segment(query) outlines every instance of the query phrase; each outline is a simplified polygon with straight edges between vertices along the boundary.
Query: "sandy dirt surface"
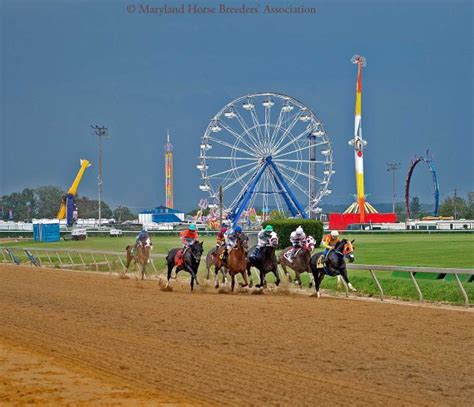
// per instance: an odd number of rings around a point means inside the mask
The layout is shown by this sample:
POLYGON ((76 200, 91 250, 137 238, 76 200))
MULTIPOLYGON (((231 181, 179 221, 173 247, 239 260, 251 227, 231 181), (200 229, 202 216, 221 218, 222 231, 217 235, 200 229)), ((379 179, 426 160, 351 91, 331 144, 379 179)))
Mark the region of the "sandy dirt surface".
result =
POLYGON ((470 405, 474 396, 474 315, 473 311, 439 309, 326 298, 317 299, 299 295, 263 294, 219 294, 209 287, 190 293, 187 285, 175 282, 174 292, 161 291, 157 281, 126 280, 113 276, 0 265, 0 405, 20 405, 30 403, 56 405, 256 405, 470 405))

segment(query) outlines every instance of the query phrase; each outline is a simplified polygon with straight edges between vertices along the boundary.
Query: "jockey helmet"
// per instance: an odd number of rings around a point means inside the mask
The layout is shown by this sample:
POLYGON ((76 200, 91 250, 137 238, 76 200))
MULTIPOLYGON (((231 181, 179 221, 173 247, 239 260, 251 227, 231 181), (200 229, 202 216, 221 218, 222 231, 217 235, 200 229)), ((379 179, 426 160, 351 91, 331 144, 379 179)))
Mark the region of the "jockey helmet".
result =
POLYGON ((302 235, 304 232, 303 228, 300 226, 298 226, 296 230, 296 234, 298 235, 302 235))
POLYGON ((234 231, 237 233, 241 233, 242 231, 242 227, 238 225, 236 227, 235 225, 234 231))
POLYGON ((337 230, 333 230, 333 232, 332 230, 330 234, 331 236, 332 237, 339 237, 339 234, 337 230))
POLYGON ((188 228, 188 229, 192 231, 196 231, 196 225, 194 224, 190 224, 188 228))
POLYGON ((266 235, 267 234, 271 234, 269 233, 273 232, 273 227, 271 225, 267 225, 265 228, 266 235))

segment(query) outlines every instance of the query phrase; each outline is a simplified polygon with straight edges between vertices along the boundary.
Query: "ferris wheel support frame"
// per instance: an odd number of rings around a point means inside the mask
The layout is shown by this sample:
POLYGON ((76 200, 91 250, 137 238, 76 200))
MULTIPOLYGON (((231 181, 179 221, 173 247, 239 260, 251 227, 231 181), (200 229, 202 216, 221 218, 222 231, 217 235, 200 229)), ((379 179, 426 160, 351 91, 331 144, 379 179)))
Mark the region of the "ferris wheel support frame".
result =
POLYGON ((280 192, 291 213, 293 217, 299 215, 304 219, 309 218, 305 210, 287 184, 278 168, 272 160, 272 156, 268 156, 263 164, 255 175, 254 178, 248 188, 244 191, 234 207, 228 217, 231 219, 233 225, 237 224, 240 217, 247 206, 258 182, 268 166, 273 170, 272 174, 273 178, 277 185, 282 191, 280 192))

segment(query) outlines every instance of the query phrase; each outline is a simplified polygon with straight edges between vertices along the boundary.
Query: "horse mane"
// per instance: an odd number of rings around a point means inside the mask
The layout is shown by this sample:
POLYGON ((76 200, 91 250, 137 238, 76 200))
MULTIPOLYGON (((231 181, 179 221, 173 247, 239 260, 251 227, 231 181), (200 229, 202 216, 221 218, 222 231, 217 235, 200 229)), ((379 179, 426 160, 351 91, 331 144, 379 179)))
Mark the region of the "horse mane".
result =
POLYGON ((347 239, 343 239, 341 240, 336 244, 335 249, 335 250, 339 250, 343 248, 346 243, 348 242, 347 239))

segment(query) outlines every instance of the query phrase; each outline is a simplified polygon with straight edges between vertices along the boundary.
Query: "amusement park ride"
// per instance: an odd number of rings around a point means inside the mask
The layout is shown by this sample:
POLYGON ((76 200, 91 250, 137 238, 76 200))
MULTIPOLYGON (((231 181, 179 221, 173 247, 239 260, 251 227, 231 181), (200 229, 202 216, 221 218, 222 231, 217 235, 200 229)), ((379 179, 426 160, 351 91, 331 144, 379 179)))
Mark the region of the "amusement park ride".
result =
POLYGON ((78 187, 80 183, 86 168, 90 167, 91 165, 89 161, 85 159, 80 159, 80 168, 72 184, 67 193, 62 200, 60 208, 56 217, 60 220, 66 218, 68 227, 73 225, 74 199, 76 195, 78 187))
POLYGON ((351 224, 378 223, 392 223, 396 222, 396 213, 380 213, 370 204, 366 200, 366 196, 364 190, 364 168, 363 164, 364 158, 364 154, 363 150, 367 143, 362 137, 361 116, 362 73, 362 68, 366 66, 366 59, 359 55, 354 55, 351 60, 352 63, 358 65, 358 70, 356 86, 355 118, 354 129, 354 138, 349 141, 349 145, 354 147, 356 185, 357 198, 355 202, 350 205, 342 214, 335 213, 329 214, 329 228, 344 230, 351 224))
POLYGON ((202 138, 198 168, 201 173, 202 182, 200 190, 209 194, 210 208, 217 207, 220 186, 227 197, 232 195, 233 199, 225 209, 228 218, 234 225, 248 209, 260 207, 265 215, 274 209, 284 213, 286 208, 293 217, 314 218, 320 210, 318 204, 321 198, 331 193, 329 186, 333 171, 332 150, 329 138, 321 121, 311 109, 290 96, 274 93, 259 93, 238 98, 225 105, 211 120, 202 138))

